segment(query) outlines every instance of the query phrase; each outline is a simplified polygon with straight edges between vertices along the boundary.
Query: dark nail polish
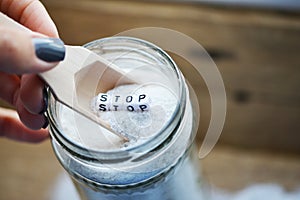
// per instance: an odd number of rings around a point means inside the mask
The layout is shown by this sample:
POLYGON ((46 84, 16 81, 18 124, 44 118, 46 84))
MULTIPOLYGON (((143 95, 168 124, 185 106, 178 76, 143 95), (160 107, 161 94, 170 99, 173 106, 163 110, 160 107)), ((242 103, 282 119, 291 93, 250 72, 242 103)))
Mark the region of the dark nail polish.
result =
POLYGON ((46 112, 47 111, 48 103, 48 92, 46 87, 44 87, 43 92, 43 108, 39 114, 42 114, 46 112))
POLYGON ((32 41, 34 45, 35 49, 36 56, 40 59, 47 62, 56 62, 61 61, 64 59, 65 55, 65 48, 64 44, 61 39, 55 38, 33 38, 32 41))
POLYGON ((44 114, 45 121, 44 126, 43 124, 42 128, 45 129, 48 127, 49 123, 48 119, 44 114))

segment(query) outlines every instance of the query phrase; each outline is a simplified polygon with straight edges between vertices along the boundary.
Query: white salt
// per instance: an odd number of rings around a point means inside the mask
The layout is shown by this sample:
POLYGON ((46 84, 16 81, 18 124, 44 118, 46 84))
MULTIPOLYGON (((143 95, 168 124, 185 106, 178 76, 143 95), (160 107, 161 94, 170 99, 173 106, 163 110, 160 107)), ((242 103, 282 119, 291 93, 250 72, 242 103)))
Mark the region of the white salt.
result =
POLYGON ((151 84, 139 85, 135 84, 127 85, 122 85, 106 92, 107 95, 114 96, 117 94, 120 96, 138 96, 144 93, 147 97, 147 102, 148 109, 143 111, 140 110, 132 112, 128 111, 127 109, 113 110, 103 112, 97 109, 97 105, 100 105, 96 98, 93 99, 91 104, 98 117, 105 121, 111 126, 112 130, 128 138, 130 141, 125 143, 123 139, 83 117, 66 107, 62 107, 60 120, 65 134, 71 140, 81 145, 83 145, 91 149, 119 149, 134 145, 138 145, 150 139, 160 132, 170 121, 177 106, 178 102, 176 95, 162 84, 151 84))

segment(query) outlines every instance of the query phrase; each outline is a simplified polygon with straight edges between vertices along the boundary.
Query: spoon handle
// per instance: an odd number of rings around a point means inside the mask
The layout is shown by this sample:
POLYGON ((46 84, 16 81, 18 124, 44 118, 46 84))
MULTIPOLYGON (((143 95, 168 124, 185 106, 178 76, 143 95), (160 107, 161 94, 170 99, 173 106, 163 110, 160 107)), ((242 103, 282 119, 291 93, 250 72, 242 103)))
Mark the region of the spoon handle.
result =
MULTIPOLYGON (((112 130, 109 124, 102 120, 93 113, 90 107, 90 100, 95 96, 97 92, 105 92, 109 89, 113 88, 117 83, 134 83, 131 79, 127 78, 124 73, 120 71, 117 67, 100 56, 87 49, 80 46, 73 46, 65 45, 66 49, 66 55, 64 60, 51 70, 38 74, 47 84, 52 90, 58 101, 69 107, 117 135, 125 140, 129 140, 123 135, 119 134, 112 130), (89 76, 84 78, 84 75, 87 75, 86 71, 90 71, 88 75, 94 74, 94 80, 89 76), (101 76, 101 87, 98 86, 100 80, 99 76, 101 76), (80 72, 84 72, 81 75, 80 72)), ((31 30, 15 21, 4 14, 0 12, 0 25, 13 28, 28 32, 31 32, 31 30)))

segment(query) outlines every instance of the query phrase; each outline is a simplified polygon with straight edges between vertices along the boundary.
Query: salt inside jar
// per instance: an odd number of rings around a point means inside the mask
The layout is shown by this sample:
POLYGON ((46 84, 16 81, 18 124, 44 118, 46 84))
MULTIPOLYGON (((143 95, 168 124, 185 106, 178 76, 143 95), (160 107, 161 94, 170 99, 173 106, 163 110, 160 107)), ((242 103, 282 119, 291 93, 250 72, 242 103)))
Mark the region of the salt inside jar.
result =
POLYGON ((197 129, 197 125, 191 102, 189 98, 189 91, 182 75, 171 58, 162 50, 156 46, 140 39, 125 37, 113 37, 90 42, 85 47, 101 55, 137 80, 137 84, 117 85, 107 91, 95 92, 95 98, 91 100, 91 107, 97 116, 108 123, 112 129, 127 138, 128 140, 121 138, 56 101, 55 97, 49 92, 49 105, 48 114, 50 118, 50 130, 54 150, 61 163, 73 179, 82 199, 94 200, 159 199, 168 199, 177 200, 182 199, 199 200, 203 199, 202 182, 198 167, 193 159, 193 142, 197 129))

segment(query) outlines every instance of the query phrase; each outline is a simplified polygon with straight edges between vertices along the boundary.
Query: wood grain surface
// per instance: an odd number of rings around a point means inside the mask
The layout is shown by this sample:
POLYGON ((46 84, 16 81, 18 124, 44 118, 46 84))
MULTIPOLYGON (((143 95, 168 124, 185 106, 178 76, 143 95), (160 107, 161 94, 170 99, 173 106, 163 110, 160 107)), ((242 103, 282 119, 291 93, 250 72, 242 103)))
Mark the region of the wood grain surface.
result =
MULTIPOLYGON (((292 191, 299 188, 300 172, 300 157, 295 155, 243 150, 222 145, 217 145, 211 153, 205 158, 199 161, 201 166, 200 170, 204 179, 207 183, 207 191, 217 188, 228 191, 237 191, 252 184, 259 183, 273 183, 282 185, 286 189, 292 191)), ((1 162, 0 169, 0 200, 18 200, 22 199, 31 200, 52 200, 53 192, 59 183, 59 179, 64 170, 60 165, 54 154, 49 140, 37 145, 16 142, 5 139, 0 139, 0 144, 1 148, 0 155, 1 162)), ((65 191, 62 187, 60 191, 65 191)))
MULTIPOLYGON (((300 152, 300 125, 299 121, 300 113, 300 96, 298 92, 300 84, 300 62, 299 58, 300 40, 300 13, 288 13, 276 11, 252 10, 202 6, 198 4, 168 3, 145 1, 126 1, 66 0, 62 1, 56 0, 43 0, 57 25, 61 36, 66 43, 81 45, 96 39, 112 36, 122 31, 140 27, 160 27, 169 28, 184 33, 199 42, 210 54, 220 70, 226 88, 228 105, 226 124, 219 142, 244 148, 297 152, 300 152)), ((210 105, 209 96, 205 84, 200 76, 196 76, 187 62, 174 55, 176 62, 194 88, 199 98, 201 115, 199 139, 204 137, 210 118, 210 105)), ((201 53, 194 49, 189 49, 190 54, 196 56, 201 53)))
MULTIPOLYGON (((299 57, 300 41, 300 14, 272 11, 223 8, 179 3, 175 4, 145 1, 131 1, 71 0, 42 0, 57 25, 62 38, 67 44, 80 45, 99 38, 107 37, 132 28, 150 26, 170 28, 182 32, 195 39, 206 48, 216 63, 223 77, 227 94, 228 104, 226 123, 217 147, 204 159, 199 161, 202 166, 202 172, 208 183, 226 190, 237 190, 253 183, 278 183, 290 190, 299 187, 300 175, 300 125, 299 121, 300 113, 300 61, 299 57)), ((58 177, 63 171, 53 152, 49 141, 36 145, 19 143, 0 138, 0 158, 3 162, 0 166, 0 200, 13 200, 26 199, 35 200, 48 199, 58 177)), ((177 56, 173 55, 184 74, 193 86, 199 98, 201 113, 200 129, 197 140, 200 145, 210 119, 210 103, 207 89, 201 77, 194 76, 193 70, 187 62, 177 56)), ((199 52, 191 49, 190 53, 197 56, 199 52)))

